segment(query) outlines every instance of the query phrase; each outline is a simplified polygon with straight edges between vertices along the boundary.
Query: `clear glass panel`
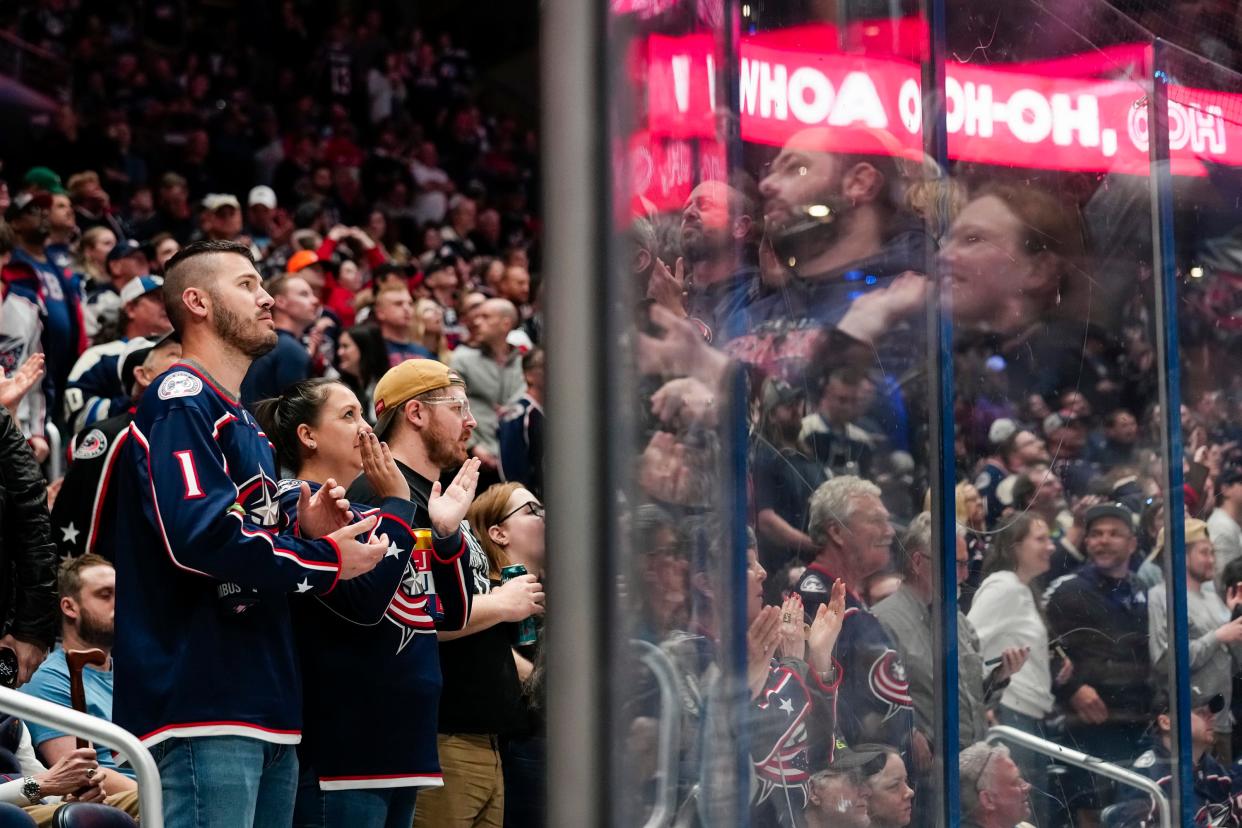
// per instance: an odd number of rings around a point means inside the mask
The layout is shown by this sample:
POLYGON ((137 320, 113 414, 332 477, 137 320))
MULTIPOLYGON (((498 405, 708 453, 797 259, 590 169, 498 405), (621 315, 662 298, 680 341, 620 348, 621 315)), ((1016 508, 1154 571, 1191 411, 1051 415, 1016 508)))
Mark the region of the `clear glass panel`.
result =
POLYGON ((632 803, 624 825, 659 815, 662 792, 703 825, 791 825, 864 816, 874 773, 922 779, 917 805, 928 819, 941 810, 934 729, 915 732, 911 669, 897 648, 901 629, 912 629, 924 713, 930 716, 938 673, 930 590, 894 636, 870 608, 897 585, 898 538, 922 509, 929 478, 926 319, 931 241, 924 217, 942 191, 928 182, 923 157, 919 82, 928 31, 911 3, 614 3, 610 25, 613 75, 609 98, 616 250, 612 274, 621 342, 632 373, 616 375, 616 400, 634 420, 616 436, 633 474, 622 495, 624 593, 617 620, 647 660, 617 666, 622 713, 613 735, 627 750, 617 776, 632 803), (668 663, 679 685, 676 705, 660 705, 655 663, 668 663), (678 743, 661 767, 659 733, 675 721, 678 743))
MULTIPOLYGON (((960 483, 956 494, 969 562, 961 599, 979 655, 962 658, 960 714, 963 746, 991 721, 1155 779, 1173 773, 1173 755, 1151 741, 1168 674, 1153 667, 1167 648, 1163 562, 1155 551, 1165 477, 1159 418, 1150 167, 1147 126, 1151 37, 1103 3, 1059 4, 1054 15, 1039 1, 980 5, 976 15, 950 5, 947 123, 956 211, 939 249, 940 280, 950 288, 956 337, 955 371, 960 483), (1012 658, 1026 660, 1001 689, 1012 658)), ((1030 789, 1031 822, 1040 825, 1135 824, 1130 817, 1154 811, 1146 793, 1008 741, 1011 755, 1030 789)), ((982 749, 961 756, 963 813, 978 807, 978 790, 1000 785, 982 749)))
MULTIPOLYGON (((1188 625, 1191 747, 1197 786, 1201 775, 1218 775, 1239 753, 1234 746, 1237 699, 1232 677, 1242 666, 1237 645, 1209 646, 1212 641, 1230 642, 1237 624, 1229 624, 1242 575, 1242 545, 1237 524, 1242 521, 1242 434, 1239 430, 1242 381, 1237 369, 1240 242, 1238 199, 1242 192, 1242 76, 1168 44, 1160 44, 1156 69, 1168 92, 1169 146, 1172 215, 1170 267, 1175 271, 1176 294, 1173 298, 1180 347, 1177 361, 1169 366, 1181 383, 1180 442, 1170 459, 1181 464, 1184 477, 1184 544, 1188 625), (1220 693, 1225 708, 1213 716, 1203 703, 1220 693)), ((1221 819, 1231 813, 1216 795, 1215 801, 1198 801, 1190 811, 1196 820, 1221 819)))
MULTIPOLYGON (((949 801, 968 819, 983 800, 1001 803, 1008 824, 1090 825, 1152 811, 1147 793, 1037 753, 1060 744, 1146 777, 1177 767, 1159 742, 1158 708, 1168 682, 1158 609, 1169 564, 1156 541, 1167 474, 1159 422, 1152 186, 1147 138, 1152 38, 1103 2, 1081 2, 1052 13, 1036 0, 947 4, 947 43, 937 45, 915 2, 612 0, 608 22, 607 147, 611 157, 610 388, 618 531, 613 678, 616 824, 757 825, 847 824, 867 810, 872 825, 938 825, 949 801), (957 487, 938 493, 960 526, 960 537, 937 542, 928 510, 935 481, 936 314, 953 324, 951 374, 957 487), (956 733, 943 736, 945 652, 938 608, 955 593, 941 588, 937 567, 961 553, 956 733), (944 59, 947 159, 938 165, 923 134, 923 76, 930 60, 944 59), (838 577, 847 589, 838 633, 830 598, 838 577), (961 767, 960 791, 943 791, 945 761, 961 767), (989 738, 1009 745, 1009 757, 976 744, 989 738)), ((1208 216, 1176 165, 1178 201, 1218 240, 1235 229, 1222 211, 1208 216)), ((1185 351, 1226 392, 1236 388, 1217 350, 1185 351)), ((1184 167, 1196 164, 1195 139, 1213 153, 1214 127, 1187 116, 1184 167)), ((1227 242, 1210 248, 1228 262, 1227 242)))

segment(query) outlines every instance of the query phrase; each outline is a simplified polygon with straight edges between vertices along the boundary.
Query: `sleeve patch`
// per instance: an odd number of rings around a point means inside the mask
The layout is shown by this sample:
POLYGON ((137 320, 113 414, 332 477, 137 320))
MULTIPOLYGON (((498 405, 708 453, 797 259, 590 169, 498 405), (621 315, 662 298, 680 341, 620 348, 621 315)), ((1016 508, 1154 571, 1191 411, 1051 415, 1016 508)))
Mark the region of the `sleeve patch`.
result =
POLYGON ((159 386, 158 397, 163 400, 181 397, 187 397, 199 394, 202 390, 202 381, 192 374, 184 371, 177 371, 166 376, 159 386))
POLYGON ((807 593, 826 593, 827 589, 822 578, 815 574, 810 574, 805 577, 799 586, 799 591, 807 593))
POLYGON ((105 453, 109 443, 106 435, 100 429, 92 429, 81 438, 76 449, 73 454, 74 458, 83 460, 97 458, 105 453))

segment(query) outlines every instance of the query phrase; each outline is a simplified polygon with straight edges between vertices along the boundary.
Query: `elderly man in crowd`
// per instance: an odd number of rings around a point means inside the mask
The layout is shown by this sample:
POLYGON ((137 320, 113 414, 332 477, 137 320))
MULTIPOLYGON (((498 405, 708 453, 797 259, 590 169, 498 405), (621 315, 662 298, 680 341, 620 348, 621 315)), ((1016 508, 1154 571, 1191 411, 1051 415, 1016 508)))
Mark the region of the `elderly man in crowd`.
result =
POLYGON ((959 754, 961 808, 961 828, 1012 828, 1028 825, 1025 821, 1031 814, 1029 799, 1030 785, 1024 780, 1006 747, 979 742, 968 747, 959 754))

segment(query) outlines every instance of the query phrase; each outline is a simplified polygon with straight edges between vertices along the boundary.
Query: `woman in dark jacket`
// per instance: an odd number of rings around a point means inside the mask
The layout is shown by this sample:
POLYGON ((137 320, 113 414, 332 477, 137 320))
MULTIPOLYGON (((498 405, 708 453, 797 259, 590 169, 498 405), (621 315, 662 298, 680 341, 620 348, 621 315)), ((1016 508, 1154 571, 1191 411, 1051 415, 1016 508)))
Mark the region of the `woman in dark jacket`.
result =
POLYGON ((26 683, 43 659, 56 637, 59 615, 56 591, 56 550, 52 541, 45 480, 30 448, 8 409, 0 405, 0 632, 0 647, 16 652, 19 667, 18 684, 26 683))

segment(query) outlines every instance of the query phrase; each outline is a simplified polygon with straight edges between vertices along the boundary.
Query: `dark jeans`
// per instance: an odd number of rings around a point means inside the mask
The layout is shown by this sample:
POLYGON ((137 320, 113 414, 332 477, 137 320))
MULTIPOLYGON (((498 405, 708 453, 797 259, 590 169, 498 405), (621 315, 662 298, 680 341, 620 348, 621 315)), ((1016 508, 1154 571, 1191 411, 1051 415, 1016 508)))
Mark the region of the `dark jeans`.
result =
POLYGON ((0 828, 35 828, 35 821, 29 816, 18 806, 5 803, 0 803, 0 828))
POLYGON ((544 828, 546 816, 545 798, 546 736, 537 736, 529 738, 505 740, 501 745, 501 758, 505 789, 504 828, 544 828))
POLYGON ((294 828, 409 828, 413 823, 418 787, 411 787, 338 790, 322 791, 315 774, 304 771, 299 786, 293 821, 294 828))
MULTIPOLYGON (((1060 743, 1095 757, 1127 768, 1145 748, 1146 726, 1134 723, 1107 723, 1102 725, 1067 725, 1065 738, 1060 743)), ((1116 801, 1116 784, 1105 777, 1076 769, 1065 777, 1070 810, 1098 810, 1116 801)))

